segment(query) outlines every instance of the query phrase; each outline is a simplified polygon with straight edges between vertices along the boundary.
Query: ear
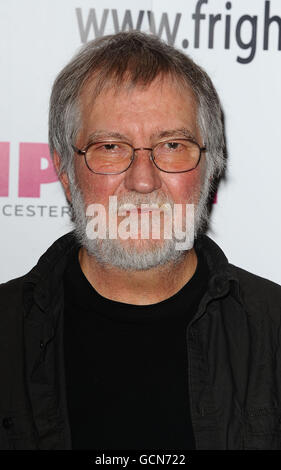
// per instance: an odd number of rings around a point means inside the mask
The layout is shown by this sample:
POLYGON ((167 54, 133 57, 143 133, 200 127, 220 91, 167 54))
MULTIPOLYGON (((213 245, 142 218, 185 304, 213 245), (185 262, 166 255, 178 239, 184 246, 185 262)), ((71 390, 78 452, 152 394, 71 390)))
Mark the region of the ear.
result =
POLYGON ((70 190, 69 179, 66 173, 67 172, 63 172, 59 175, 60 170, 61 166, 61 158, 57 152, 55 150, 54 153, 53 157, 54 165, 56 171, 59 176, 59 179, 64 189, 65 194, 69 202, 71 202, 71 195, 70 190))

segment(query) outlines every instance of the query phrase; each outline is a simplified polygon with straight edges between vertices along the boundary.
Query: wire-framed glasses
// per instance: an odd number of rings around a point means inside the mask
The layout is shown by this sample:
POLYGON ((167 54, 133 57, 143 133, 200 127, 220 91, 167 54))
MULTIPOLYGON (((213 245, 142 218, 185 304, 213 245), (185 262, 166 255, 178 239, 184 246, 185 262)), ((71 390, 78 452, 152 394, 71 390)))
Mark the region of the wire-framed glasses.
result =
POLYGON ((135 148, 129 143, 117 141, 102 141, 92 142, 82 149, 72 146, 76 153, 84 156, 85 162, 90 171, 97 174, 111 175, 120 174, 129 169, 133 162, 137 151, 142 150, 146 150, 150 152, 150 158, 157 168, 162 171, 168 173, 181 173, 191 171, 197 167, 200 161, 202 152, 206 151, 206 146, 201 147, 194 139, 178 138, 159 142, 153 148, 135 148))

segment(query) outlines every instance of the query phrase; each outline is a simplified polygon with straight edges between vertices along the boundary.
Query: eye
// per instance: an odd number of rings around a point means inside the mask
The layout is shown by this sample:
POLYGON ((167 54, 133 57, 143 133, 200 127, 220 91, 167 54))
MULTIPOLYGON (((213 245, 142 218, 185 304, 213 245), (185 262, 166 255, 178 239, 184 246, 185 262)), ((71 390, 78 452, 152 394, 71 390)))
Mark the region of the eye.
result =
POLYGON ((100 142, 96 143, 91 146, 90 147, 88 151, 88 155, 103 157, 108 158, 122 157, 126 156, 131 153, 130 152, 130 146, 127 144, 120 142, 113 142, 107 141, 109 142, 100 142))
POLYGON ((184 144, 178 141, 167 141, 169 142, 164 142, 159 145, 159 151, 165 153, 170 153, 179 152, 183 151, 185 147, 184 144))
POLYGON ((169 150, 174 150, 179 149, 177 148, 181 145, 177 142, 167 142, 166 145, 169 150))
POLYGON ((105 144, 100 148, 104 148, 106 150, 117 150, 118 147, 119 146, 113 143, 107 143, 109 144, 105 144))
POLYGON ((119 154, 123 152, 124 152, 124 144, 116 142, 101 142, 94 144, 92 147, 92 151, 104 154, 108 154, 112 155, 119 154))

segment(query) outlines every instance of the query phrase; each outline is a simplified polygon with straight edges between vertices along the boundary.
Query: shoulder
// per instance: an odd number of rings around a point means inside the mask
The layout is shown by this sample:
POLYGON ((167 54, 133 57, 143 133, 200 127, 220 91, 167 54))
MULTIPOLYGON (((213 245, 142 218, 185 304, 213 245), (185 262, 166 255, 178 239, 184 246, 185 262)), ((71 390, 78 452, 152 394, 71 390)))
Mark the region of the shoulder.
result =
POLYGON ((281 286, 278 284, 265 278, 259 276, 234 265, 230 264, 231 268, 235 271, 237 275, 241 285, 248 293, 258 297, 262 296, 273 296, 273 298, 277 300, 281 300, 281 286))
POLYGON ((26 276, 22 276, 1 284, 0 285, 0 322, 3 327, 3 323, 13 323, 15 319, 18 319, 20 314, 23 312, 23 283, 26 276))
POLYGON ((12 279, 6 282, 0 284, 0 303, 1 305, 14 300, 20 294, 22 287, 23 282, 25 278, 25 275, 20 277, 12 279))
POLYGON ((254 311, 255 315, 258 311, 262 313, 266 312, 270 315, 272 319, 280 321, 281 311, 281 286, 278 284, 265 278, 259 276, 234 265, 230 264, 230 269, 235 273, 239 283, 239 292, 241 297, 249 312, 254 311))
POLYGON ((16 306, 17 304, 30 301, 30 291, 43 281, 46 280, 56 283, 58 278, 58 272, 62 272, 65 264, 68 258, 69 252, 72 248, 78 247, 74 234, 74 232, 69 232, 58 239, 43 253, 33 268, 23 276, 15 278, 7 282, 0 284, 0 313, 3 308, 11 308, 11 306, 16 306))

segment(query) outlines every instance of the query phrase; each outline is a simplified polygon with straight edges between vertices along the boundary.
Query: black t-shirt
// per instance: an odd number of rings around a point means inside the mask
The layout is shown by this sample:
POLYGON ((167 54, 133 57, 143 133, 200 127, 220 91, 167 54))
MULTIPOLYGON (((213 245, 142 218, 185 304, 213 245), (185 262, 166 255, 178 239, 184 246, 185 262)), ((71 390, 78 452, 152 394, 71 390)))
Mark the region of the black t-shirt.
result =
POLYGON ((195 313, 207 286, 208 270, 205 260, 199 256, 196 272, 188 283, 173 296, 156 304, 143 306, 128 304, 107 299, 102 296, 91 286, 81 269, 77 249, 69 259, 64 279, 65 295, 64 330, 64 342, 67 397, 73 449, 165 449, 175 450, 194 449, 195 445, 190 416, 188 385, 188 367, 186 327, 195 313))

